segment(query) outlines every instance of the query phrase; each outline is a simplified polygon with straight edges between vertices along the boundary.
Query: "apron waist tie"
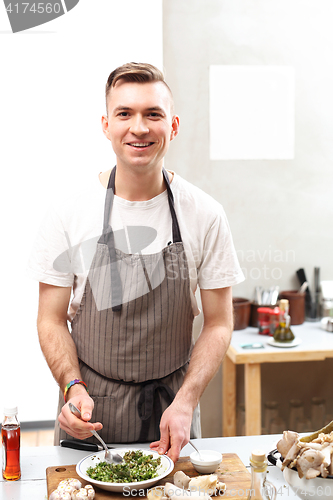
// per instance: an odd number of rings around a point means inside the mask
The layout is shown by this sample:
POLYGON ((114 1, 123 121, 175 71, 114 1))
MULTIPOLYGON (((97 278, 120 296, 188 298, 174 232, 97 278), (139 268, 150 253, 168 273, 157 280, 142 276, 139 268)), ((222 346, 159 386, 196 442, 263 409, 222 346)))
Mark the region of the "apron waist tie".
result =
MULTIPOLYGON (((175 396, 174 391, 160 379, 155 379, 142 382, 127 381, 109 378, 99 373, 81 360, 79 360, 80 362, 98 375, 112 382, 124 385, 141 386, 141 391, 137 407, 139 416, 142 421, 140 435, 137 442, 146 442, 148 438, 148 434, 152 416, 155 415, 156 435, 159 435, 159 424, 162 413, 162 408, 159 394, 160 392, 169 407, 175 396)), ((164 377, 165 378, 175 373, 183 367, 181 367, 164 377)))
POLYGON ((141 420, 142 421, 140 434, 138 442, 143 442, 147 441, 152 416, 155 415, 156 436, 159 432, 159 424, 162 413, 162 408, 159 393, 163 394, 165 400, 169 407, 175 396, 174 392, 170 387, 158 380, 154 380, 143 383, 138 403, 138 413, 141 420))

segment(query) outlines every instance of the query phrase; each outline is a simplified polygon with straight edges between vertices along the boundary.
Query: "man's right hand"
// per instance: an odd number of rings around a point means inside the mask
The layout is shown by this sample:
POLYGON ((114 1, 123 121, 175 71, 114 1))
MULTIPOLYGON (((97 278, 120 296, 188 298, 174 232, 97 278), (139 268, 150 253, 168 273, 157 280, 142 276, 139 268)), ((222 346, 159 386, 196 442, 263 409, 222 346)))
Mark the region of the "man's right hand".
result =
POLYGON ((92 412, 94 407, 94 403, 87 393, 85 394, 79 394, 72 397, 63 407, 61 412, 58 417, 60 427, 68 434, 79 440, 91 437, 91 430, 99 431, 104 427, 100 422, 93 423, 89 422, 92 416, 92 412), (81 412, 81 416, 82 420, 74 415, 69 408, 69 402, 72 402, 81 412))

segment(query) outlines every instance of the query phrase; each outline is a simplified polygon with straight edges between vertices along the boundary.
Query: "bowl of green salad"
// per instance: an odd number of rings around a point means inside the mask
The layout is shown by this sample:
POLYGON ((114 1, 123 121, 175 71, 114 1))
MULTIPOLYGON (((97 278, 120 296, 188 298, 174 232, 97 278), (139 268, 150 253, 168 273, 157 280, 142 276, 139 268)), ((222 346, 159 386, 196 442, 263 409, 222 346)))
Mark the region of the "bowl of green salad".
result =
POLYGON ((105 461, 105 451, 98 452, 84 458, 77 464, 76 469, 77 474, 84 480, 91 484, 108 491, 117 492, 121 492, 125 495, 132 496, 131 490, 137 490, 136 496, 140 496, 140 490, 144 490, 153 486, 172 472, 174 465, 173 461, 166 455, 160 455, 156 452, 150 450, 127 448, 112 449, 112 451, 121 455, 124 459, 121 464, 110 464, 105 461))

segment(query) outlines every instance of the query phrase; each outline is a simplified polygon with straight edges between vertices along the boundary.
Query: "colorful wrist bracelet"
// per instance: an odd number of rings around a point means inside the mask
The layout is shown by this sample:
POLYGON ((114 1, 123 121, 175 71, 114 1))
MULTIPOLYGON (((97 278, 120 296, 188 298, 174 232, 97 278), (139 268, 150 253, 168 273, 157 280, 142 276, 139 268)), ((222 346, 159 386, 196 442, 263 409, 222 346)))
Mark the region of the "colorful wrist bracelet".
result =
POLYGON ((86 383, 81 380, 77 379, 74 379, 74 380, 68 383, 65 388, 64 392, 64 396, 65 404, 67 401, 66 396, 68 391, 70 388, 71 387, 76 384, 80 384, 84 386, 88 394, 89 394, 89 392, 86 383))

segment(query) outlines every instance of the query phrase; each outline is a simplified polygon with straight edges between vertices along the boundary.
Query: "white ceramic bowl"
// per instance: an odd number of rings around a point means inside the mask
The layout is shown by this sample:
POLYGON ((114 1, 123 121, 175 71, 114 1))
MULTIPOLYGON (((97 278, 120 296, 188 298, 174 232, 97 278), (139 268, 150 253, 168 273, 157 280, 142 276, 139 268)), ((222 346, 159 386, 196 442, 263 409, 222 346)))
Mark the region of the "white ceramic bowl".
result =
MULTIPOLYGON (((153 455, 153 458, 161 457, 161 464, 158 470, 158 477, 144 481, 129 483, 109 483, 92 479, 86 474, 86 470, 90 467, 95 467, 100 462, 104 461, 105 451, 98 452, 90 455, 84 458, 77 464, 76 469, 77 474, 84 480, 104 490, 115 492, 122 492, 127 496, 129 496, 132 490, 137 490, 135 496, 144 496, 139 492, 153 486, 163 478, 170 474, 175 466, 173 462, 167 455, 160 455, 156 452, 142 449, 143 454, 149 455, 153 455)), ((122 457, 127 451, 139 450, 134 448, 121 448, 117 449, 113 449, 114 453, 119 453, 122 457)))
POLYGON ((222 454, 216 451, 210 450, 200 450, 200 456, 198 452, 191 453, 190 458, 192 464, 197 471, 204 474, 214 473, 222 461, 222 454), (201 455, 201 457, 203 460, 199 459, 201 455))
POLYGON ((307 500, 311 498, 313 500, 317 500, 330 499, 332 500, 333 496, 333 478, 331 477, 325 478, 319 477, 312 479, 300 478, 297 471, 286 467, 283 471, 284 478, 291 488, 295 495, 296 495, 300 498, 307 500))
MULTIPOLYGON (((293 492, 291 496, 298 497, 305 500, 321 500, 328 499, 332 500, 333 496, 333 475, 326 478, 318 477, 312 479, 300 478, 298 474, 297 470, 284 467, 283 474, 285 480, 288 484, 293 492)), ((274 464, 275 459, 276 460, 275 465, 281 469, 282 464, 279 453, 275 450, 270 453, 268 457, 270 462, 274 464), (273 457, 273 460, 269 459, 273 457)))

